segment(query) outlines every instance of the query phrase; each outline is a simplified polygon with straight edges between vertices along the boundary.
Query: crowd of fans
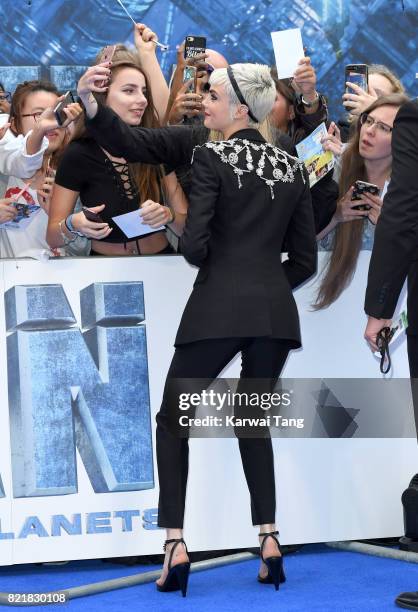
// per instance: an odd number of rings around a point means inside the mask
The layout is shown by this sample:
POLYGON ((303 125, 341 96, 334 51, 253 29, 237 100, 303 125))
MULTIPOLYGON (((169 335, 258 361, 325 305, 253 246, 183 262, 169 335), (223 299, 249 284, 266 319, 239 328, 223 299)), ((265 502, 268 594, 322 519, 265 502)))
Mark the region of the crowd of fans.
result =
MULTIPOLYGON (((174 168, 127 162, 100 147, 86 130, 82 105, 74 101, 65 108, 66 121, 59 127, 52 111, 61 97, 54 84, 43 80, 20 83, 12 96, 0 83, 0 186, 3 196, 0 200, 0 258, 35 258, 97 255, 108 256, 174 253, 186 220, 192 159, 188 165, 174 168), (135 210, 153 232, 132 239, 127 237, 113 218, 135 210)), ((351 82, 342 93, 342 117, 329 117, 326 92, 318 91, 316 73, 309 57, 304 57, 291 79, 278 79, 276 69, 270 69, 276 88, 276 101, 268 118, 257 127, 268 141, 295 156, 295 146, 325 121, 327 134, 322 141, 323 150, 333 151, 336 166, 310 189, 319 248, 331 252, 314 307, 323 309, 333 302, 351 281, 360 249, 370 249, 391 173, 391 142, 393 122, 400 106, 408 99, 398 78, 384 65, 369 65, 368 91, 351 82), (364 193, 358 201, 351 200, 357 179, 379 186, 379 194, 364 193)), ((214 69, 228 67, 227 59, 211 49, 190 59, 184 59, 184 45, 179 46, 176 66, 170 84, 166 82, 156 55, 156 34, 142 23, 134 27, 135 49, 118 44, 112 58, 110 81, 101 93, 94 94, 98 102, 109 107, 129 125, 150 127, 180 125, 189 131, 194 145, 221 138, 203 125, 202 99, 209 94, 209 78, 214 69), (195 65, 197 72, 195 91, 190 91, 190 82, 182 80, 186 65, 195 65)), ((100 52, 92 65, 101 64, 100 52)), ((278 245, 283 251, 287 245, 278 245)))

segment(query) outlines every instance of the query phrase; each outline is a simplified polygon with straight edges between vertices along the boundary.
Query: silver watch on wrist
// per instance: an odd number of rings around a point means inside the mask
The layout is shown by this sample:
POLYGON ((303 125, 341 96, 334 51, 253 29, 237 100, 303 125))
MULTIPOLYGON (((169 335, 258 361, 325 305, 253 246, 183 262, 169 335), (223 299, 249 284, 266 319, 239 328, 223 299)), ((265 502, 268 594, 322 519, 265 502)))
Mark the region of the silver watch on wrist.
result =
POLYGON ((313 101, 309 102, 304 99, 303 94, 301 97, 301 101, 305 107, 306 106, 308 108, 312 107, 317 103, 319 99, 319 95, 317 91, 315 91, 315 97, 313 101))

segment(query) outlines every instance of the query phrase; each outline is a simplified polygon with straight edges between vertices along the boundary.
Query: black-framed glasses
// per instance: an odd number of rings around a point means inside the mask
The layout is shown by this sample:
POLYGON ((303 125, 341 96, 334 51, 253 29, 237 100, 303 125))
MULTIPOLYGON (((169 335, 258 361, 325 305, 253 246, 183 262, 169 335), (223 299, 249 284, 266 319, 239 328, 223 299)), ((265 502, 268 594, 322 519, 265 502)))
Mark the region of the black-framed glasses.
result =
POLYGON ((23 114, 22 113, 21 118, 28 117, 32 117, 36 123, 38 121, 40 117, 43 113, 43 111, 40 111, 36 112, 27 114, 23 114))
POLYGON ((385 123, 377 120, 368 113, 362 113, 360 116, 360 124, 369 127, 375 126, 377 129, 386 134, 390 134, 394 128, 385 123))
POLYGON ((11 92, 0 92, 0 102, 5 101, 11 102, 11 92))

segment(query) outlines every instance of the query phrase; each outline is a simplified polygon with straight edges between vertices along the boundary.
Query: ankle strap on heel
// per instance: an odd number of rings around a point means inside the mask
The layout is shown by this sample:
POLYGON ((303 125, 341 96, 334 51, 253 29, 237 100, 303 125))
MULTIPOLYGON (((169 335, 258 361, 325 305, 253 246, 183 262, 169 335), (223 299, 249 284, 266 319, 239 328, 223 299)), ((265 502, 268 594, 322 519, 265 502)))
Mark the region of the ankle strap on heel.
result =
POLYGON ((187 546, 183 538, 179 538, 177 539, 170 539, 165 541, 163 547, 164 552, 166 552, 167 545, 174 543, 173 547, 171 549, 168 564, 168 568, 170 571, 172 559, 174 551, 177 545, 180 543, 184 544, 186 551, 187 555, 189 554, 188 551, 187 546))
POLYGON ((263 552, 263 548, 264 550, 265 543, 268 537, 272 537, 275 541, 277 544, 278 548, 281 554, 281 550, 279 541, 276 536, 279 535, 279 531, 273 531, 271 532, 259 533, 259 537, 263 537, 260 548, 260 555, 263 561, 264 561, 263 552))
MULTIPOLYGON (((185 542, 183 538, 180 538, 176 539, 169 539, 164 542, 163 547, 164 552, 166 552, 167 545, 174 543, 182 543, 186 546, 185 542)), ((175 547, 176 546, 172 547, 175 548, 175 547)))

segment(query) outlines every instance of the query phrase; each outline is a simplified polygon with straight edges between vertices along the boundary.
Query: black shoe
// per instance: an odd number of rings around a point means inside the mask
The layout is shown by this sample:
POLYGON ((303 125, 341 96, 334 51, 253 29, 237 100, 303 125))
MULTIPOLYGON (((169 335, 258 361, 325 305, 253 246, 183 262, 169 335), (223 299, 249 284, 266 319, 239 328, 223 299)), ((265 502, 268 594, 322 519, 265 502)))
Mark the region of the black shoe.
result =
POLYGON ((418 592, 403 592, 396 598, 395 603, 400 607, 406 609, 414 610, 418 610, 418 592))
POLYGON ((265 577, 258 576, 258 582, 266 584, 274 584, 276 591, 279 589, 280 583, 286 582, 283 566, 283 560, 282 556, 263 558, 263 550, 267 537, 272 537, 277 544, 278 548, 281 554, 280 544, 278 540, 275 536, 279 534, 278 530, 273 532, 261 533, 258 536, 264 536, 261 544, 260 553, 262 561, 267 565, 268 573, 265 577))
POLYGON ((186 553, 188 554, 188 552, 186 544, 182 538, 178 539, 174 539, 166 540, 163 547, 165 553, 168 544, 174 543, 170 553, 168 565, 168 573, 163 585, 156 584, 158 590, 164 592, 180 590, 182 591, 182 596, 185 597, 187 592, 188 581, 190 566, 190 562, 181 563, 171 566, 172 559, 175 548, 179 543, 183 543, 186 549, 186 553))

